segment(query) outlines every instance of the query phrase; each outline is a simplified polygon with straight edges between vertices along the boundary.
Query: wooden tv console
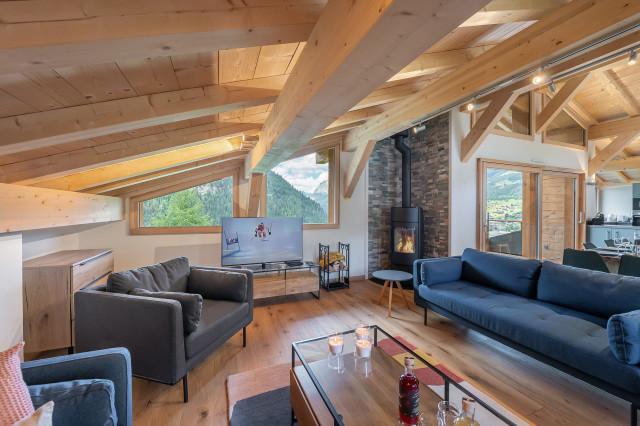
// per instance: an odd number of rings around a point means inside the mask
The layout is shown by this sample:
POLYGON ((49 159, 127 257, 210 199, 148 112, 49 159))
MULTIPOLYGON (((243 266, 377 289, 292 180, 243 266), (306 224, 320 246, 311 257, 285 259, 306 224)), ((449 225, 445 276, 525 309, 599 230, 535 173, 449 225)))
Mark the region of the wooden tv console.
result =
POLYGON ((288 266, 282 263, 264 264, 262 269, 252 269, 254 273, 254 299, 260 299, 270 297, 311 292, 318 298, 320 297, 319 274, 319 265, 313 263, 296 266, 288 266))

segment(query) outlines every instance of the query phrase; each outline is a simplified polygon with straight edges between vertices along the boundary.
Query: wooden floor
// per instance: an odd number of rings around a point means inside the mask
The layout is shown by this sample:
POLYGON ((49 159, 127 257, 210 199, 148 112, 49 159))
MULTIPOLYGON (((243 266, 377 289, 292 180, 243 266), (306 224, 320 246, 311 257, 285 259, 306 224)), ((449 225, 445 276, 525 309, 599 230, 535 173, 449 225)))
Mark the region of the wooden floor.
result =
MULTIPOLYGON (((225 382, 227 375, 291 361, 291 342, 349 328, 359 320, 378 325, 395 335, 399 335, 461 372, 516 411, 536 424, 545 425, 623 425, 629 422, 629 408, 626 403, 466 328, 430 312, 429 327, 423 326, 423 310, 410 303, 414 311, 407 310, 401 297, 394 297, 392 317, 388 318, 385 304, 375 305, 381 287, 369 281, 352 282, 351 288, 328 293, 323 290, 319 301, 310 294, 281 297, 258 302, 254 312, 254 322, 249 326, 247 347, 242 349, 242 334, 237 334, 189 374, 189 404, 182 403, 182 387, 180 383, 172 387, 135 378, 133 384, 133 416, 135 425, 227 425, 227 404, 225 382)), ((411 292, 407 292, 408 299, 413 300, 411 292)))

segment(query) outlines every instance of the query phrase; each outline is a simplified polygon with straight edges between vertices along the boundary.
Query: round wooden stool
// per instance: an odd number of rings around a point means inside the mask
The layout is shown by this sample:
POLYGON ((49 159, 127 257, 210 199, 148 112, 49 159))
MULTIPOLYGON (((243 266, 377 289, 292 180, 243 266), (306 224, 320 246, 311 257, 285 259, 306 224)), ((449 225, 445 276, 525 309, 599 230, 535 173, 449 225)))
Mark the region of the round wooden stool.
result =
POLYGON ((384 281, 384 285, 377 300, 377 304, 380 304, 386 288, 389 287, 389 297, 388 316, 391 317, 391 310, 393 289, 394 283, 400 291, 403 299, 408 309, 411 310, 411 309, 406 299, 402 288, 399 282, 413 279, 413 274, 402 271, 394 270, 380 270, 372 273, 373 277, 384 281))

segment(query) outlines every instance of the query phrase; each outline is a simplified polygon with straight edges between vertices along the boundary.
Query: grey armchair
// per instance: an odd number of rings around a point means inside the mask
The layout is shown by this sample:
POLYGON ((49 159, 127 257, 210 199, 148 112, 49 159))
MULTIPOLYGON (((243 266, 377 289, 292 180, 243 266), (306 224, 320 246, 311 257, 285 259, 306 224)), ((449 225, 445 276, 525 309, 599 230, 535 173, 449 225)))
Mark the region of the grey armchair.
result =
POLYGON ((80 352, 118 346, 126 347, 131 353, 132 371, 135 376, 171 385, 183 380, 184 402, 188 401, 187 373, 239 331, 243 329, 243 346, 246 346, 246 326, 253 321, 253 272, 241 269, 189 266, 185 257, 142 268, 113 274, 105 285, 77 292, 75 296, 75 330, 76 350, 80 352), (181 304, 176 300, 129 295, 123 292, 127 289, 110 287, 110 282, 120 278, 120 286, 130 287, 151 286, 150 290, 175 291, 200 294, 203 298, 200 321, 195 331, 186 336, 183 327, 183 316, 181 304), (163 272, 162 266, 166 269, 169 281, 163 283, 157 271, 163 272), (148 283, 140 276, 153 276, 154 282, 148 283))
MULTIPOLYGON (((114 386, 113 403, 117 417, 117 426, 132 426, 132 399, 131 368, 129 352, 123 348, 113 348, 105 350, 56 357, 21 363, 23 377, 31 392, 36 388, 41 388, 45 393, 50 392, 45 401, 51 400, 51 394, 60 396, 65 403, 56 403, 53 418, 53 425, 92 424, 87 417, 97 413, 105 402, 94 398, 85 398, 83 404, 78 405, 70 396, 73 392, 60 391, 61 382, 67 382, 72 385, 78 383, 73 381, 92 379, 110 380, 114 386)), ((39 406, 34 400, 34 405, 39 406)))

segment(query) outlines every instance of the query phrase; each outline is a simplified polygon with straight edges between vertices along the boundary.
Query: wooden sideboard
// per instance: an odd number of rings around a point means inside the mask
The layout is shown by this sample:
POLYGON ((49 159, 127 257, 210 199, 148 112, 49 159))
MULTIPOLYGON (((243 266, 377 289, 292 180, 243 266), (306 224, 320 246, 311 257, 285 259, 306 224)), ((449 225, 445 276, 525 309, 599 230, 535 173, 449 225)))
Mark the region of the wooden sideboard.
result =
POLYGON ((74 293, 81 289, 105 283, 108 276, 113 270, 114 262, 112 249, 64 250, 23 262, 23 329, 25 344, 25 353, 32 353, 64 348, 72 348, 74 344, 74 293))

